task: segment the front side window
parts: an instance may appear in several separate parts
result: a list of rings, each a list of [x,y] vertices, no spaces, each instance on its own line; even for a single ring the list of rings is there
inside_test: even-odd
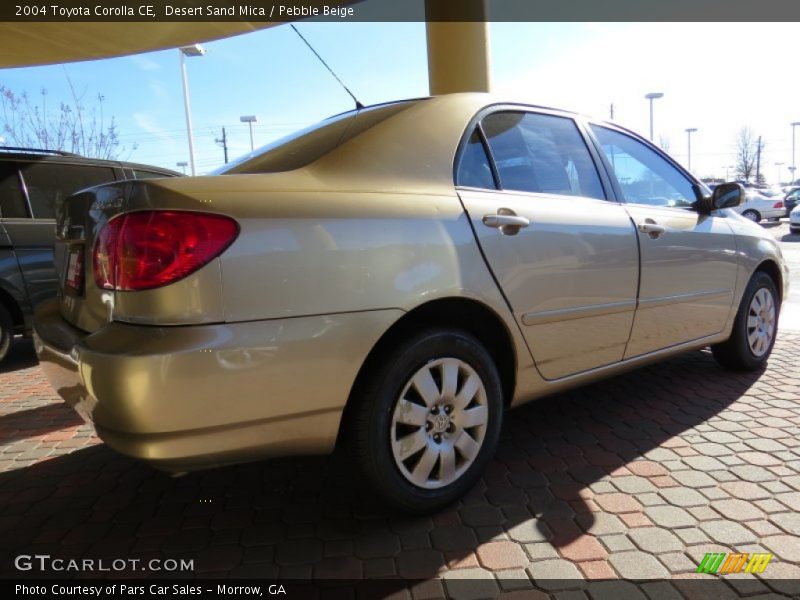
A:
[[[55,217],[55,206],[73,193],[88,187],[110,182],[115,180],[113,168],[87,165],[62,164],[42,162],[21,164],[21,168],[34,218],[41,219],[51,219]]]
[[[550,115],[519,112],[498,112],[483,118],[482,125],[503,189],[538,193],[577,196],[605,199],[603,188],[592,158],[581,134],[573,120],[569,118]]]
[[[21,190],[16,165],[12,163],[0,163],[0,218],[28,218],[28,213],[24,197]]]
[[[600,126],[592,125],[592,130],[599,142],[612,168],[627,203],[684,208],[691,207],[697,199],[691,181],[683,175],[680,171],[652,149],[634,138],[619,132]]]

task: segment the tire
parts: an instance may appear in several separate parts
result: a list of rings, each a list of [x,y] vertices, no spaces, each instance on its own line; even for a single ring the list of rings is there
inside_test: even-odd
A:
[[[410,338],[385,357],[354,399],[357,403],[352,426],[355,458],[366,480],[387,503],[405,512],[423,514],[439,510],[466,494],[476,483],[495,452],[499,439],[504,409],[502,388],[497,368],[487,350],[472,336],[462,331],[450,329],[432,329]]]
[[[757,211],[752,209],[748,209],[743,212],[742,216],[758,224],[761,220],[761,215]]]
[[[790,227],[790,233],[792,234],[796,234],[800,233],[800,227]]]
[[[731,336],[728,340],[712,347],[712,353],[719,364],[725,368],[735,371],[755,371],[763,368],[773,348],[776,336],[780,309],[776,285],[772,278],[763,272],[756,272],[752,277],[744,293],[735,319]],[[752,319],[759,319],[755,300],[757,293],[761,299],[768,298],[765,314],[770,314],[769,305],[771,301],[771,320],[766,328],[772,330],[767,339],[754,348],[750,336],[755,336],[756,341],[760,336],[755,332],[761,325],[760,321],[755,324]]]
[[[0,363],[6,356],[10,348],[13,337],[13,322],[8,312],[2,304],[0,304]]]

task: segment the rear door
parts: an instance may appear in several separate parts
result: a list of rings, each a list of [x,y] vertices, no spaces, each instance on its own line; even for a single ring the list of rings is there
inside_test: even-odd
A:
[[[30,307],[27,299],[27,292],[20,268],[16,253],[7,229],[13,228],[16,223],[26,221],[29,217],[27,205],[22,189],[16,162],[11,161],[0,161],[0,288],[13,297],[23,311],[27,313]]]
[[[55,219],[56,207],[68,196],[80,189],[115,180],[115,173],[112,167],[43,161],[19,163],[28,212],[25,218],[4,221],[11,242],[15,249],[32,307],[42,301],[55,296],[57,291],[57,278],[53,255],[55,239]]]
[[[639,304],[625,358],[629,358],[720,332],[725,325],[732,305],[737,273],[737,253],[735,237],[724,215],[699,213],[691,207],[697,199],[692,180],[670,161],[653,148],[625,132],[599,125],[592,125],[591,130],[605,155],[608,168],[615,177],[617,189],[637,227],[641,258],[641,272]]]
[[[489,265],[505,295],[544,378],[555,379],[621,361],[630,333],[635,309],[639,267],[635,230],[623,206],[607,199],[602,177],[596,166],[597,156],[589,147],[576,120],[558,113],[499,110],[483,117],[461,153],[457,173],[459,193]]]

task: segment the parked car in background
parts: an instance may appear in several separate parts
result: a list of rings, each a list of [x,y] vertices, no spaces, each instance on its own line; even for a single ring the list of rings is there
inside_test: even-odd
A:
[[[62,398],[91,423],[108,446],[168,471],[178,472],[286,454],[325,454],[339,442],[351,445],[362,475],[386,500],[410,512],[430,512],[471,490],[497,447],[505,409],[686,351],[709,346],[722,366],[739,370],[761,369],[770,354],[789,277],[777,241],[762,228],[728,211],[745,195],[739,184],[720,184],[711,195],[698,180],[652,143],[621,127],[563,111],[512,103],[484,94],[456,94],[363,108],[338,115],[230,164],[219,176],[152,180],[95,187],[68,198],[58,222],[59,297],[40,305],[35,316],[35,346],[43,369]]]
[[[751,188],[746,189],[745,201],[741,204],[733,209],[749,220],[757,223],[763,220],[778,219],[785,216],[785,211],[782,198],[772,198],[765,195],[759,190]]]
[[[800,206],[795,206],[795,207],[790,214],[790,232],[794,234],[800,233]]]
[[[783,200],[787,217],[791,213],[794,208],[800,203],[800,187],[791,190],[787,193]]]
[[[92,159],[64,152],[5,147],[0,147],[0,361],[4,358],[15,334],[25,334],[31,331],[33,309],[38,303],[55,295],[57,290],[56,271],[53,262],[56,207],[69,195],[83,188],[118,180],[177,176],[176,172],[155,167],[124,162]]]

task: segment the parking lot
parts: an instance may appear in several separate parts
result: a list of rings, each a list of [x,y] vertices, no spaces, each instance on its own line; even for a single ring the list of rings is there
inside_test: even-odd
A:
[[[171,478],[107,449],[52,392],[38,366],[30,342],[18,343],[0,370],[0,575],[42,575],[14,572],[13,558],[21,553],[80,558],[194,558],[194,576],[278,578],[398,578],[424,580],[413,588],[414,597],[437,597],[446,591],[466,597],[489,597],[531,585],[545,591],[580,590],[596,579],[640,579],[638,597],[692,597],[692,579],[710,579],[717,597],[768,593],[800,595],[800,375],[796,369],[800,335],[800,236],[790,236],[786,223],[766,225],[782,244],[795,280],[782,317],[782,331],[765,373],[734,375],[720,370],[707,351],[692,352],[662,363],[523,407],[507,420],[499,452],[480,483],[463,501],[435,516],[412,518],[386,512],[361,486],[343,453],[323,458],[282,459]],[[717,552],[774,554],[763,574],[709,575],[694,573],[705,554]],[[606,582],[591,597],[618,597],[626,583]],[[156,576],[160,573],[131,571],[122,575]]]

